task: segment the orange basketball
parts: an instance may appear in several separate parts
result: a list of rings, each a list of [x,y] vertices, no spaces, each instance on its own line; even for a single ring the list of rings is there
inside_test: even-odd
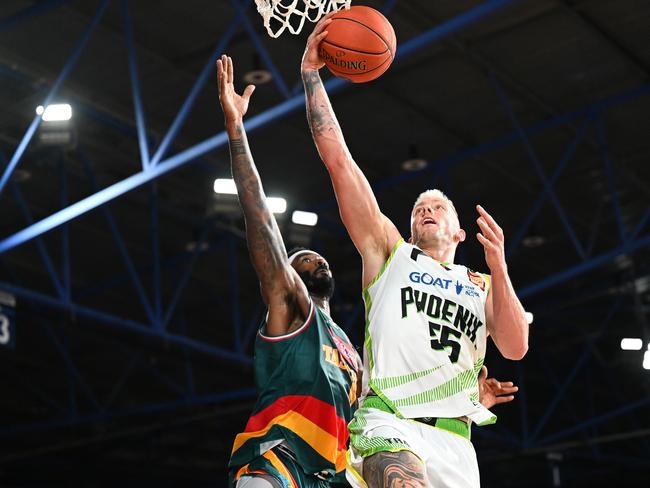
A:
[[[333,74],[356,83],[360,83],[374,80],[383,74],[391,64],[395,56],[396,48],[396,37],[393,27],[385,17],[375,9],[365,6],[353,6],[348,10],[342,10],[337,12],[331,17],[332,21],[327,27],[328,35],[320,42],[319,53],[322,59]]]

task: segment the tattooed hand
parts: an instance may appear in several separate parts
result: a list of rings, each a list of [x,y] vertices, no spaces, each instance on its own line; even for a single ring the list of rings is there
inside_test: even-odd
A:
[[[235,123],[241,121],[246,113],[248,108],[250,97],[255,89],[255,85],[248,85],[245,89],[242,95],[236,93],[234,87],[234,72],[232,59],[228,56],[222,54],[221,59],[217,60],[217,71],[219,94],[219,99],[223,110],[226,123]]]
[[[328,32],[326,28],[331,22],[331,13],[319,21],[312,32],[307,41],[305,51],[303,55],[301,69],[302,72],[313,70],[320,70],[324,65],[318,51],[321,41],[327,36]]]

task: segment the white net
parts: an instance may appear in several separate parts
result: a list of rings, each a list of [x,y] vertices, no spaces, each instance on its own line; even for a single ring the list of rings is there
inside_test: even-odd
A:
[[[351,0],[255,0],[258,11],[264,20],[264,24],[270,37],[278,38],[287,28],[292,34],[299,34],[303,27],[306,19],[312,22],[317,22],[321,17],[327,13],[345,8],[349,8]]]

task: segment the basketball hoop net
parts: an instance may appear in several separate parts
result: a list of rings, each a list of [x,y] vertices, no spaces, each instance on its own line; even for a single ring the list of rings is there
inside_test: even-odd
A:
[[[312,22],[316,22],[324,15],[332,11],[336,11],[350,7],[351,0],[255,0],[258,11],[264,20],[264,24],[269,35],[274,38],[278,37],[287,29],[293,34],[299,34],[302,29],[306,19]]]

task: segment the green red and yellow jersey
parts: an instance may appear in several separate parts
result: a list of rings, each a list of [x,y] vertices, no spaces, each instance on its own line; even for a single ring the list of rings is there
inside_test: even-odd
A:
[[[311,302],[308,318],[302,326],[287,335],[275,337],[265,336],[265,323],[257,334],[255,349],[255,374],[259,396],[244,431],[235,437],[229,467],[236,467],[245,465],[280,443],[284,441],[293,452],[298,463],[306,473],[332,476],[345,470],[348,435],[347,425],[353,415],[357,397],[357,377],[359,357],[344,331],[332,321],[328,314]]]

